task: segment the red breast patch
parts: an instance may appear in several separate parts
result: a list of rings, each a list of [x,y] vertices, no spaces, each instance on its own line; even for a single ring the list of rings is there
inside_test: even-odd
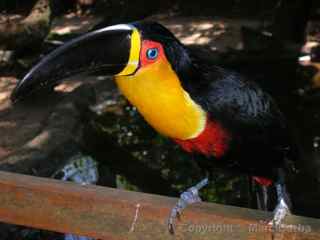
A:
[[[267,178],[254,176],[253,179],[258,183],[261,185],[268,186],[270,186],[273,182],[272,180]]]
[[[226,130],[219,124],[213,121],[207,120],[206,126],[203,132],[198,136],[192,139],[184,140],[174,139],[174,141],[182,147],[185,151],[190,152],[197,152],[203,154],[207,156],[214,156],[218,158],[222,157],[226,152],[228,148],[228,144],[230,139],[230,136]]]

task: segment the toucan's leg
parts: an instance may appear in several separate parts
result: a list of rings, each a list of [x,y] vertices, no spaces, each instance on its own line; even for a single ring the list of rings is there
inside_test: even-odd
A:
[[[273,220],[268,223],[274,227],[272,228],[280,227],[281,223],[285,217],[286,215],[290,214],[290,210],[291,204],[289,196],[286,190],[286,187],[284,181],[284,176],[282,171],[279,171],[279,181],[275,184],[276,188],[278,203],[274,211],[274,215]]]
[[[257,200],[257,208],[260,210],[267,211],[268,209],[268,187],[264,185],[256,184],[255,189],[256,196]]]
[[[169,232],[173,234],[174,232],[174,223],[176,218],[179,218],[184,208],[193,203],[200,202],[201,202],[201,198],[199,196],[199,190],[203,187],[208,184],[208,178],[203,179],[203,180],[180,195],[180,198],[175,206],[171,211],[168,221],[168,224]]]
[[[268,187],[264,185],[260,187],[262,188],[263,202],[264,210],[267,211],[268,209]]]

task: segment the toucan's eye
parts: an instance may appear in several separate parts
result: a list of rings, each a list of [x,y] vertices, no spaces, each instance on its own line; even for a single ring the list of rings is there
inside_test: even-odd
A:
[[[147,58],[153,60],[157,58],[158,56],[158,52],[159,52],[158,48],[151,48],[147,50],[146,54]]]

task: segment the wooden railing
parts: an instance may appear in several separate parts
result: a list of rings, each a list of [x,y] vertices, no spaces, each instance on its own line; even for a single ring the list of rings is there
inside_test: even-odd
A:
[[[196,204],[187,208],[184,213],[181,220],[177,222],[176,231],[174,236],[168,233],[166,221],[170,211],[178,199],[161,196],[141,193],[96,186],[82,186],[68,182],[4,172],[0,172],[0,221],[15,224],[65,233],[71,233],[105,240],[120,239],[134,239],[143,240],[150,239],[154,240],[161,239],[208,239],[212,240],[245,239],[271,239],[272,232],[266,223],[271,218],[273,214],[255,210],[209,203]],[[309,239],[320,240],[320,220],[296,216],[289,216],[281,228],[275,234],[276,239]]]

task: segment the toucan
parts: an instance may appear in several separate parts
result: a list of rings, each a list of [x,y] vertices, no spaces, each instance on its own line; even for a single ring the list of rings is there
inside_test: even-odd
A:
[[[171,139],[188,153],[199,156],[208,168],[217,166],[250,175],[255,182],[263,186],[275,186],[278,201],[271,224],[278,225],[290,211],[291,206],[285,183],[286,162],[294,158],[295,150],[285,118],[273,98],[253,81],[229,69],[214,64],[210,64],[196,52],[192,51],[181,43],[169,30],[159,23],[150,21],[140,21],[127,24],[122,24],[105,27],[85,34],[62,45],[46,56],[26,74],[13,91],[11,98],[13,102],[28,98],[37,90],[57,84],[60,80],[72,75],[84,72],[112,75],[121,92],[155,130]],[[169,231],[173,232],[176,219],[187,205],[201,200],[198,191],[209,182],[205,177],[201,182],[182,193],[179,200],[172,210],[168,220]]]

